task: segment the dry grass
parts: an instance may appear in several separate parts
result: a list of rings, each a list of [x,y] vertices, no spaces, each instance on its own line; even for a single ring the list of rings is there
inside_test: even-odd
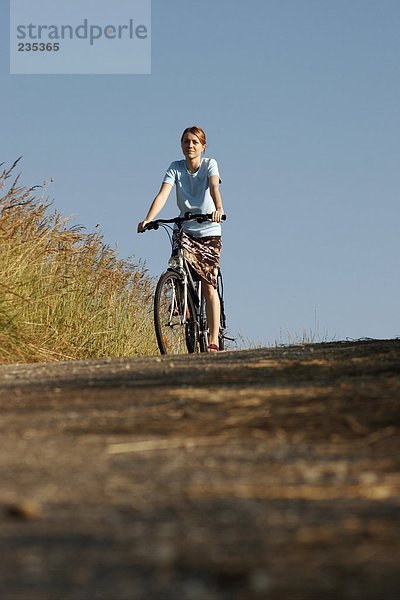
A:
[[[87,233],[79,227],[69,225],[68,220],[50,208],[49,202],[43,196],[36,198],[35,186],[29,188],[19,185],[19,175],[12,180],[14,170],[19,158],[12,166],[0,172],[0,189],[4,195],[0,199],[0,363],[46,361],[51,360],[127,356],[157,353],[150,310],[153,287],[143,264],[118,259],[115,251],[105,244],[101,232]]]

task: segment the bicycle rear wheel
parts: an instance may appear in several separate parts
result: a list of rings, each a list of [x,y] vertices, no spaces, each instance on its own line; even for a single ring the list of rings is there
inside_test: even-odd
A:
[[[179,275],[173,271],[167,271],[161,276],[156,288],[154,303],[154,319],[156,335],[158,344],[161,354],[180,354],[196,352],[198,339],[196,314],[194,302],[191,295],[188,290],[186,312],[185,314],[184,299],[184,287],[181,279]]]

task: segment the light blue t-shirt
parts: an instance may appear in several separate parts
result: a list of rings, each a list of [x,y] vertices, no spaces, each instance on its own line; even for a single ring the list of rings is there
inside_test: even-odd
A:
[[[172,185],[176,185],[176,192],[177,204],[180,211],[180,216],[184,216],[186,212],[206,214],[211,213],[215,210],[215,205],[210,193],[209,186],[209,177],[213,175],[219,176],[219,172],[217,163],[215,159],[203,157],[199,169],[194,173],[190,173],[187,168],[185,159],[172,162],[166,173],[163,182]],[[197,221],[190,221],[184,224],[184,231],[196,237],[217,236],[221,236],[221,224],[212,222],[197,223]]]

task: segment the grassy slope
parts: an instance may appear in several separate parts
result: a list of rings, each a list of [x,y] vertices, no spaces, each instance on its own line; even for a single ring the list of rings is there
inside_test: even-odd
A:
[[[26,362],[111,356],[127,356],[156,353],[156,349],[149,309],[151,304],[152,284],[143,265],[117,259],[116,252],[104,244],[101,233],[86,233],[80,228],[68,226],[68,221],[56,211],[50,212],[50,206],[44,197],[37,198],[34,186],[29,188],[19,185],[19,177],[12,176],[17,162],[0,174],[0,185],[3,195],[0,199],[0,363]]]

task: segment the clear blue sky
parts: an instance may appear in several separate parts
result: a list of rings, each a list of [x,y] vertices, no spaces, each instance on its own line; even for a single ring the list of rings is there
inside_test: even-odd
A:
[[[167,237],[161,232],[136,235],[136,225],[145,215],[170,162],[181,157],[179,138],[184,127],[197,123],[207,131],[208,155],[217,159],[223,181],[221,189],[228,220],[224,227],[223,266],[230,331],[251,341],[268,344],[302,335],[303,328],[315,330],[316,313],[320,336],[338,339],[368,337],[390,338],[400,335],[399,307],[400,71],[400,0],[253,0],[236,4],[230,0],[152,0],[152,75],[32,76],[9,75],[9,3],[1,0],[0,102],[2,118],[0,141],[1,159],[9,163],[22,154],[22,180],[29,185],[54,177],[49,193],[56,208],[90,230],[99,223],[109,244],[117,247],[120,255],[142,257],[153,275],[163,271],[168,257]],[[162,215],[175,216],[174,191]]]

